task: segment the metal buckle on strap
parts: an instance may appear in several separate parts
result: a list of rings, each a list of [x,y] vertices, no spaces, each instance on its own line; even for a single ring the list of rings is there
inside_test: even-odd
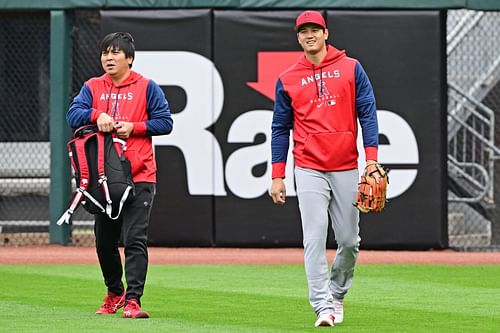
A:
[[[98,183],[101,184],[107,181],[107,177],[104,175],[103,175],[99,178]]]

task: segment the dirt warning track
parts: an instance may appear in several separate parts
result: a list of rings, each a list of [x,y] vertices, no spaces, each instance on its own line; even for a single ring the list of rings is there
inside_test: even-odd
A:
[[[150,264],[286,264],[303,263],[303,250],[299,248],[257,249],[249,248],[181,248],[149,247]],[[495,265],[500,264],[500,252],[460,252],[448,250],[420,251],[381,251],[361,250],[358,261],[359,264],[436,264],[463,265]],[[0,264],[97,264],[97,256],[93,247],[87,247],[52,245],[42,246],[8,246],[0,247]],[[333,259],[336,250],[328,250],[329,259]]]

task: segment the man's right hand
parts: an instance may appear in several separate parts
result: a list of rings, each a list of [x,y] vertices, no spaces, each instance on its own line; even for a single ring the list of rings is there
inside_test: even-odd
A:
[[[285,204],[286,198],[286,188],[284,183],[283,178],[273,178],[270,193],[274,203],[282,205]]]
[[[96,123],[100,132],[111,132],[115,130],[113,118],[107,114],[105,113],[101,113],[98,118]]]

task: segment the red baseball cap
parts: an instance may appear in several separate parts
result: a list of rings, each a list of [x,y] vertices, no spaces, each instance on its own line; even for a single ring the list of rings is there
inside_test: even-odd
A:
[[[295,31],[298,31],[301,26],[305,24],[310,23],[315,24],[320,26],[324,29],[326,29],[326,25],[323,17],[321,13],[317,11],[308,10],[303,12],[297,17],[295,27]]]

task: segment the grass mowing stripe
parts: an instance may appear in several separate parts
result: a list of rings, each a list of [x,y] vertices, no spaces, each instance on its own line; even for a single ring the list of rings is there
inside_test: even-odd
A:
[[[357,270],[357,276],[362,275],[362,282],[358,279],[351,291],[348,299],[353,301],[351,306],[365,309],[364,311],[371,313],[375,321],[381,320],[391,322],[403,332],[425,331],[426,327],[431,332],[498,332],[500,307],[498,300],[500,293],[500,282],[497,277],[500,270],[499,266],[448,266],[426,265],[360,265]]]
[[[153,317],[148,320],[123,320],[120,315],[98,316],[93,314],[105,292],[98,266],[94,265],[4,266],[0,267],[0,326],[4,332],[65,332],[69,331],[98,332],[109,331],[134,332],[318,332],[313,326],[314,316],[307,302],[307,287],[302,265],[261,266],[253,265],[151,265],[142,305]],[[500,307],[496,300],[500,299],[500,266],[382,265],[359,265],[356,270],[354,284],[346,299],[346,321],[334,329],[338,332],[498,332]]]

